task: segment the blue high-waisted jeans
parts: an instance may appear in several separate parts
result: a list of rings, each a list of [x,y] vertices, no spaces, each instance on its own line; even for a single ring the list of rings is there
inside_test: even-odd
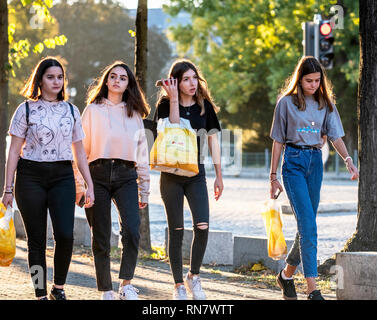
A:
[[[282,172],[284,187],[297,222],[298,229],[294,243],[285,261],[290,265],[297,266],[302,261],[305,277],[317,277],[317,231],[316,216],[320,198],[320,192],[323,176],[322,151],[318,149],[297,149],[286,145],[284,153],[284,159],[282,167]]]

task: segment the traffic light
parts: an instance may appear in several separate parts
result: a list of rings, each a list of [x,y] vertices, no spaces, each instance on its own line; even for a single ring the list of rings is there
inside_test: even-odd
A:
[[[331,25],[329,20],[322,20],[321,15],[319,14],[315,14],[313,22],[306,22],[302,23],[303,35],[303,52],[304,56],[314,56],[322,65],[326,69],[331,69],[333,65],[334,54],[333,49],[334,38]]]
[[[318,59],[325,69],[330,69],[333,67],[333,63],[334,55],[333,48],[334,38],[331,25],[329,20],[321,20],[318,25],[319,29],[317,41],[318,51]]]

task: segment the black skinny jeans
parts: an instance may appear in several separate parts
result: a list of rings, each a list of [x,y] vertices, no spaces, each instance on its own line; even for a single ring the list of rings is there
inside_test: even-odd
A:
[[[28,261],[36,296],[39,297],[47,295],[47,277],[46,260],[47,212],[49,211],[52,223],[55,242],[54,263],[54,284],[64,286],[72,255],[75,200],[75,186],[73,170],[71,161],[43,162],[39,162],[27,160],[20,158],[17,167],[15,190],[16,201],[22,217],[27,235],[28,253]]]
[[[190,177],[186,177],[162,172],[160,178],[160,190],[166,213],[169,233],[168,251],[171,269],[175,283],[179,283],[183,282],[182,252],[182,245],[184,229],[184,216],[183,212],[184,206],[184,197],[185,195],[191,211],[194,228],[193,229],[194,233],[191,248],[190,271],[193,274],[199,274],[206,248],[208,239],[209,209],[208,191],[207,189],[204,165],[200,164],[198,176]],[[203,224],[208,227],[204,229],[198,228],[198,224]]]
[[[96,272],[97,285],[98,291],[107,291],[112,290],[112,284],[110,268],[110,253],[111,247],[110,243],[112,223],[111,220],[111,201],[113,200],[118,210],[119,216],[120,232],[122,244],[122,250],[119,279],[130,280],[133,278],[137,260],[140,235],[139,230],[140,223],[138,201],[138,186],[136,181],[137,177],[136,169],[132,167],[130,162],[118,159],[99,159],[91,162],[89,166],[94,185],[95,203],[91,208],[86,209],[86,214],[92,233],[92,248]]]

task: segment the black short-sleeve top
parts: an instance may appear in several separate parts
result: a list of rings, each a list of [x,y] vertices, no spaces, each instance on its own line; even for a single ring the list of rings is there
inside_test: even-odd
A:
[[[188,107],[185,107],[179,104],[179,109],[180,117],[189,120],[192,128],[197,132],[198,158],[199,163],[202,164],[204,160],[203,149],[206,141],[205,137],[216,133],[221,131],[220,124],[214,109],[212,105],[208,100],[204,100],[205,112],[203,115],[200,115],[201,111],[200,105],[196,103]],[[169,99],[163,99],[159,104],[156,109],[157,115],[157,119],[169,117],[170,109],[170,103]]]

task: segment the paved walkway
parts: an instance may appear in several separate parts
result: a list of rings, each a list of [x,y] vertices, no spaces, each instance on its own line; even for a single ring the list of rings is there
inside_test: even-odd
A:
[[[231,272],[231,268],[213,268],[205,265],[201,270],[202,285],[206,292],[208,300],[281,300],[280,290],[264,289],[248,281],[245,276]],[[139,259],[133,283],[139,290],[139,300],[171,300],[173,283],[168,263],[163,261]],[[0,267],[0,300],[35,300],[27,265],[27,249],[25,240],[17,239],[17,251],[15,259],[10,267]],[[66,296],[71,300],[96,300],[100,299],[101,294],[97,291],[92,256],[86,251],[75,248],[66,285]],[[47,253],[48,277],[48,291],[51,287],[53,256],[53,248],[48,246]],[[120,264],[113,259],[111,272],[115,291],[118,289],[119,282],[117,276]],[[327,299],[335,299],[335,294],[325,295]],[[299,299],[305,299],[304,295],[299,294]],[[186,265],[183,272],[188,272]]]

